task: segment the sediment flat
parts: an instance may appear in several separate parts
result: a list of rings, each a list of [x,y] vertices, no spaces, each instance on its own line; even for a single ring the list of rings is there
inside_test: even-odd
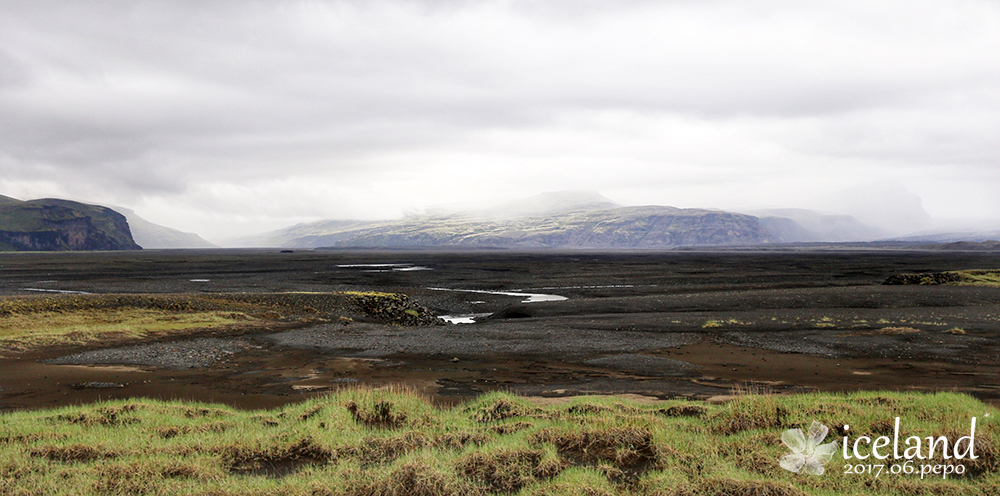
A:
[[[0,295],[107,293],[251,293],[373,291],[403,293],[440,316],[474,315],[475,323],[407,327],[362,320],[326,320],[204,336],[188,335],[151,342],[38,349],[0,359],[0,410],[28,409],[131,396],[225,402],[243,408],[273,407],[353,385],[405,384],[442,403],[453,403],[492,389],[554,397],[582,394],[636,394],[660,398],[706,398],[749,386],[776,391],[845,390],[961,391],[993,403],[1000,399],[1000,288],[957,286],[885,286],[881,283],[892,274],[999,268],[996,255],[985,253],[853,249],[847,250],[613,252],[581,251],[370,251],[186,250],[109,253],[0,253]],[[525,303],[526,297],[499,293],[550,294],[567,299]],[[94,389],[79,386],[88,382],[122,384],[121,388]]]

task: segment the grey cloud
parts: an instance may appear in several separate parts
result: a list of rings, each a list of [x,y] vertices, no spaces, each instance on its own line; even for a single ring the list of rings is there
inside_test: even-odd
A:
[[[294,177],[349,177],[362,185],[384,180],[378,174],[426,168],[495,167],[500,175],[528,163],[545,163],[553,178],[573,173],[574,140],[606,141],[617,152],[625,130],[578,123],[582,114],[636,115],[643,126],[663,116],[721,128],[715,139],[724,141],[736,121],[743,140],[759,139],[758,148],[776,147],[801,159],[796,174],[822,170],[832,160],[873,160],[890,173],[910,174],[922,165],[951,164],[969,177],[996,164],[1000,76],[997,2],[973,1],[913,6],[908,2],[850,2],[828,6],[798,2],[596,1],[316,1],[64,2],[39,0],[0,4],[0,153],[18,165],[20,178],[52,177],[52,170],[74,178],[76,190],[110,191],[130,197],[207,194],[204,184],[258,185]],[[715,171],[711,163],[686,163],[672,150],[641,158],[657,181],[719,182],[717,171],[688,179],[696,170]],[[626,149],[591,180],[600,183],[628,181],[614,172],[636,152]],[[545,141],[552,136],[570,136],[558,151]],[[733,144],[719,140],[703,146],[718,151]],[[559,186],[540,183],[533,187],[548,191]],[[661,171],[681,161],[672,176]],[[753,165],[729,164],[731,168],[749,170]]]
[[[30,72],[26,64],[12,56],[0,47],[0,88],[6,87],[11,88],[21,87],[25,85],[29,82],[31,77]]]

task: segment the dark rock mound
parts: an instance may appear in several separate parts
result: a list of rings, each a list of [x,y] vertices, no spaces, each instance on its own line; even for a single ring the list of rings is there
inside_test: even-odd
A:
[[[356,303],[363,313],[382,322],[391,324],[408,326],[431,325],[444,325],[444,321],[438,318],[428,309],[410,300],[406,295],[390,293],[347,293],[354,297]]]

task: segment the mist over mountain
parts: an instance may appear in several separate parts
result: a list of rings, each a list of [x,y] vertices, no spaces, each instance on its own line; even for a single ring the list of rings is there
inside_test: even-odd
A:
[[[427,215],[434,216],[456,215],[472,219],[491,219],[495,220],[504,219],[513,219],[521,217],[553,215],[571,212],[579,212],[603,210],[624,206],[611,200],[594,191],[559,191],[555,192],[546,192],[526,198],[508,200],[486,208],[471,208],[460,206],[439,205],[428,209]]]
[[[399,220],[376,222],[346,221],[320,221],[233,241],[244,246],[321,247],[403,247],[422,246],[536,248],[570,247],[577,248],[656,248],[695,245],[750,245],[777,241],[753,216],[712,210],[651,206],[624,207],[594,192],[567,191],[545,193],[520,200],[505,202],[491,208],[449,212],[447,208],[430,209],[431,214],[409,216]]]
[[[903,185],[893,181],[882,181],[858,186],[840,191],[820,202],[825,211],[838,212],[851,216],[859,222],[878,229],[883,237],[899,236],[927,229],[932,226],[931,217],[923,207],[922,199],[917,195],[907,191]]]
[[[412,214],[401,219],[380,221],[328,220],[299,224],[275,231],[224,241],[225,246],[318,248],[323,247],[483,247],[528,248],[564,247],[571,248],[667,248],[682,246],[746,246],[755,244],[892,241],[925,241],[930,242],[981,241],[1000,238],[1000,224],[993,230],[938,231],[899,238],[901,226],[926,226],[931,222],[919,198],[901,189],[887,189],[881,198],[869,198],[874,192],[862,188],[857,190],[860,198],[846,194],[840,199],[853,205],[852,209],[876,221],[877,225],[851,215],[796,208],[772,208],[730,212],[718,210],[661,206],[624,206],[593,191],[568,191],[548,192],[521,199],[502,201],[488,207],[463,205],[440,205],[427,208],[423,214]],[[883,225],[896,226],[888,230]]]
[[[950,229],[929,230],[893,237],[890,232],[847,215],[792,208],[750,210],[738,213],[719,210],[662,206],[623,206],[593,191],[560,191],[500,202],[489,208],[465,208],[445,205],[428,208],[427,213],[394,220],[372,221],[331,219],[299,224],[278,230],[220,242],[227,247],[275,247],[318,248],[327,247],[386,248],[425,247],[506,248],[669,248],[685,246],[752,246],[757,244],[873,241],[878,240],[933,243],[982,242],[1000,239],[1000,224]],[[217,246],[195,235],[145,221],[129,208],[112,208],[54,199],[23,201],[0,196],[0,250],[109,250],[149,248],[211,248]],[[925,224],[920,202],[903,193],[900,208],[885,214],[884,219],[905,217],[912,226]],[[962,249],[963,243],[949,249]]]
[[[148,249],[172,249],[195,248],[214,248],[218,246],[205,240],[198,235],[193,233],[184,232],[150,222],[137,215],[133,210],[116,206],[111,208],[125,216],[128,222],[133,238],[137,244]]]
[[[284,247],[313,248],[332,245],[349,238],[354,231],[380,223],[375,221],[339,220],[322,220],[317,222],[307,223],[302,223],[278,230],[248,236],[219,240],[220,244],[227,247]]]
[[[896,241],[917,242],[950,243],[961,242],[984,242],[994,240],[1000,240],[1000,224],[990,223],[985,224],[958,226],[954,226],[950,228],[942,228],[918,232],[894,238]]]
[[[779,209],[751,210],[746,213],[759,217],[763,226],[782,242],[790,243],[799,242],[835,242],[868,241],[884,238],[888,236],[887,232],[864,223],[849,215],[836,215],[820,213],[812,210],[787,208]]]
[[[42,199],[26,201],[0,196],[0,250],[9,251],[75,251],[98,250],[138,250],[142,248],[133,240],[129,225],[125,216],[106,207],[58,199]]]
[[[462,217],[412,218],[370,227],[350,233],[348,237],[331,245],[341,247],[390,247],[423,246],[543,248],[655,248],[698,245],[751,245],[771,242],[772,238],[754,217],[726,212],[658,206],[640,206],[584,211],[573,211],[492,221],[470,221]]]
[[[411,225],[411,229],[418,229],[417,224],[424,223],[434,224],[491,221],[524,217],[553,215],[575,212],[593,211],[621,207],[620,205],[594,191],[561,191],[547,192],[521,199],[503,201],[488,207],[474,206],[467,204],[436,205],[427,208],[425,213],[410,215],[399,221],[322,220],[310,223],[303,223],[270,232],[219,241],[222,245],[232,247],[288,247],[311,248],[337,245],[350,240],[366,229],[390,224]]]

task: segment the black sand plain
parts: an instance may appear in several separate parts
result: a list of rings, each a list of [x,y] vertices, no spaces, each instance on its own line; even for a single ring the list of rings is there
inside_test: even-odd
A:
[[[814,246],[794,249],[639,252],[481,250],[477,251],[374,251],[188,250],[82,253],[0,253],[0,295],[24,295],[72,291],[94,293],[291,292],[376,291],[403,293],[442,316],[474,315],[475,323],[404,327],[362,321],[280,325],[207,337],[192,336],[126,346],[44,349],[0,360],[0,410],[40,408],[111,398],[143,396],[223,402],[243,408],[268,408],[345,387],[404,384],[446,405],[497,388],[527,395],[557,397],[584,394],[630,394],[659,398],[682,397],[707,399],[740,390],[785,392],[877,389],[965,392],[991,403],[1000,403],[1000,288],[959,286],[886,286],[881,283],[892,274],[1000,268],[998,253],[919,251]],[[497,293],[556,295],[560,301],[524,302],[530,297]]]

